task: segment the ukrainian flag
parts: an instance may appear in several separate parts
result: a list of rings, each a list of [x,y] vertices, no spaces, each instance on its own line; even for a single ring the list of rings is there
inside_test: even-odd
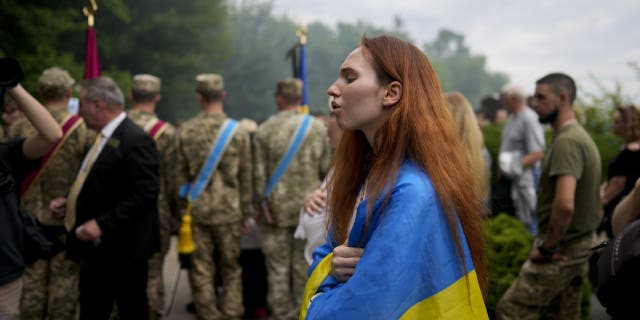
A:
[[[388,204],[383,211],[381,198],[376,201],[366,231],[366,200],[358,206],[354,225],[347,242],[350,246],[364,247],[364,252],[353,275],[346,283],[339,283],[329,275],[333,247],[338,245],[330,241],[314,251],[314,260],[303,300],[299,319],[488,319],[484,303],[470,254],[460,226],[459,232],[462,236],[466,268],[461,263],[441,205],[432,184],[423,170],[406,160],[401,167]]]

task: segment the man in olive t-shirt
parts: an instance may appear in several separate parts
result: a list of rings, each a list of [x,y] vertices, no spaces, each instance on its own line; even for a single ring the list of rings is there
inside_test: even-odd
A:
[[[543,160],[536,212],[539,219],[539,234],[535,241],[528,260],[523,265],[518,276],[498,303],[496,311],[497,319],[539,319],[539,308],[549,306],[553,300],[557,302],[552,309],[552,318],[565,319],[580,319],[580,307],[582,286],[587,268],[588,249],[593,245],[595,230],[600,220],[599,188],[601,161],[598,151],[593,141],[581,125],[577,123],[572,108],[576,95],[576,87],[574,81],[569,76],[559,73],[552,73],[538,80],[536,86],[533,107],[538,114],[540,122],[550,124],[554,131],[554,137]]]
[[[536,210],[539,221],[539,229],[541,234],[549,233],[552,207],[557,185],[557,176],[569,176],[574,177],[576,181],[573,217],[559,244],[583,237],[592,233],[598,226],[600,219],[600,200],[598,196],[599,190],[601,164],[598,150],[595,144],[584,128],[577,123],[573,122],[565,125],[555,133],[551,145],[543,162],[539,193],[539,199]]]

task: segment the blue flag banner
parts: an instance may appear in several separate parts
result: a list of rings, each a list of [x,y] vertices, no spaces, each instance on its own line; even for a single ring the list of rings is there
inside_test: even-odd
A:
[[[299,76],[303,83],[302,98],[302,105],[304,106],[308,106],[308,90],[307,81],[306,58],[306,52],[305,45],[301,43],[300,47],[299,68],[300,68],[299,72]]]
[[[376,200],[371,215],[367,220],[367,198],[357,207],[355,221],[348,238],[348,245],[352,247],[363,247],[364,251],[351,278],[342,284],[329,275],[333,248],[339,245],[328,238],[328,242],[315,251],[311,272],[303,297],[302,308],[299,319],[456,319],[488,319],[474,267],[462,228],[458,225],[458,233],[461,237],[465,260],[463,264],[459,255],[444,212],[434,188],[425,172],[407,159],[400,169],[388,203],[383,207],[383,196]]]

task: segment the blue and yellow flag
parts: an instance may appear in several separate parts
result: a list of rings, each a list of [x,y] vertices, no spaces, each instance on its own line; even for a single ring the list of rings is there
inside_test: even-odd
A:
[[[338,245],[330,241],[314,251],[314,261],[303,299],[300,319],[488,319],[483,299],[466,241],[459,226],[459,233],[462,237],[466,268],[462,265],[436,192],[424,171],[407,160],[401,167],[388,204],[383,211],[381,198],[376,201],[366,231],[366,200],[358,206],[355,221],[348,240],[349,246],[364,247],[364,252],[352,277],[346,282],[340,283],[329,275],[333,247]]]
[[[304,109],[308,110],[308,94],[306,62],[306,53],[305,44],[301,44],[300,49],[299,78],[303,81],[302,96],[302,105]]]
[[[295,31],[298,37],[298,41],[292,48],[287,51],[287,57],[292,60],[293,77],[300,79],[303,83],[301,108],[303,112],[307,114],[309,113],[308,98],[308,88],[306,62],[306,47],[307,37],[306,35],[308,30],[306,25],[302,25]]]

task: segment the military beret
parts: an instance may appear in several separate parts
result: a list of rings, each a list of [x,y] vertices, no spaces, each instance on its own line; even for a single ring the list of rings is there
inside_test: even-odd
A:
[[[68,90],[72,87],[75,81],[70,75],[68,71],[63,69],[59,67],[51,67],[44,70],[38,80],[38,86],[42,88],[60,88]]]
[[[132,90],[153,93],[158,94],[161,90],[161,81],[158,77],[148,74],[138,74],[133,77]]]
[[[276,88],[276,95],[287,96],[301,96],[302,92],[303,84],[301,80],[296,78],[290,78],[278,81]]]
[[[211,73],[209,74],[198,74],[196,77],[196,92],[205,92],[220,91],[224,90],[224,85],[223,78],[220,74]]]

